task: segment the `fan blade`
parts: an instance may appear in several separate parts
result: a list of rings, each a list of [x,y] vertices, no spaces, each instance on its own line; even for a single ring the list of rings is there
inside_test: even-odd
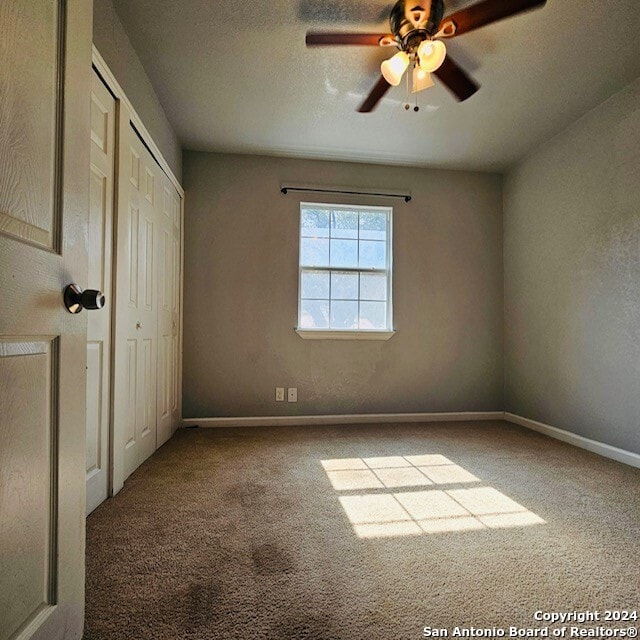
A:
[[[443,20],[442,24],[452,21],[456,26],[456,36],[479,28],[489,24],[529,10],[544,6],[547,0],[484,0],[452,14]]]
[[[327,33],[319,32],[308,32],[306,35],[306,46],[313,46],[348,45],[373,46],[380,46],[380,41],[384,38],[391,38],[393,41],[393,36],[389,34],[344,33],[336,32]]]
[[[477,92],[480,87],[460,66],[456,64],[448,54],[442,65],[434,73],[458,99],[459,101],[463,101],[467,99]]]
[[[389,89],[392,86],[387,82],[382,75],[367,97],[358,109],[358,112],[365,113],[371,112]]]

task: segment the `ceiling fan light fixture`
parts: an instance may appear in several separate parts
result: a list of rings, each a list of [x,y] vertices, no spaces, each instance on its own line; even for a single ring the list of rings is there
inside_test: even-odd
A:
[[[416,93],[434,86],[434,83],[430,73],[418,66],[413,67],[412,82],[412,93]]]
[[[409,65],[410,59],[407,53],[403,51],[400,51],[391,58],[382,62],[381,67],[381,72],[386,81],[393,86],[398,86],[402,79],[402,77]]]
[[[420,67],[426,72],[431,73],[436,71],[443,63],[447,54],[445,44],[439,40],[425,40],[418,46],[418,55],[420,62]]]

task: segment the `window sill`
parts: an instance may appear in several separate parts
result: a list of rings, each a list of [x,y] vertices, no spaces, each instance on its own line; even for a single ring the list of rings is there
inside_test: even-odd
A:
[[[349,330],[341,331],[335,330],[301,329],[295,329],[296,333],[303,339],[320,340],[388,340],[395,335],[396,331],[354,330]]]

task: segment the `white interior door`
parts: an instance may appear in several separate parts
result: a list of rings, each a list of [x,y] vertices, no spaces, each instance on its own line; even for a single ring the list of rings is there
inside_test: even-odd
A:
[[[87,323],[87,405],[86,428],[86,487],[87,491],[86,510],[87,515],[108,497],[109,485],[109,456],[111,312],[112,308],[111,281],[113,233],[112,229],[113,211],[115,144],[115,100],[95,71],[92,77],[91,102],[91,140],[88,284],[106,294],[106,303],[101,312],[88,314]]]
[[[73,281],[86,288],[87,268],[86,246],[89,172],[89,111],[92,3],[88,0],[3,0],[0,4],[0,344],[0,640],[81,638],[83,625],[84,592],[86,312],[71,316],[61,302],[64,286]]]

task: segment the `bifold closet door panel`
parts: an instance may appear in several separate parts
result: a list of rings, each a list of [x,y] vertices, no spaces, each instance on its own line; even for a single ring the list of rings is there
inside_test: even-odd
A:
[[[121,488],[125,479],[160,446],[171,437],[181,420],[180,385],[180,345],[182,246],[182,214],[180,194],[132,127],[129,114],[123,106],[119,122],[120,131],[116,282],[116,302],[114,347],[114,443],[113,482],[114,494]]]
[[[162,173],[162,204],[158,219],[158,298],[158,353],[157,442],[159,447],[172,436],[179,420],[178,393],[179,361],[179,326],[181,243],[180,231],[180,197],[168,177]]]
[[[172,208],[174,224],[173,234],[173,244],[174,248],[173,261],[172,314],[172,347],[173,351],[172,388],[172,400],[171,404],[172,420],[172,432],[173,434],[182,423],[182,346],[183,282],[182,278],[183,272],[183,198],[174,190]]]
[[[113,476],[114,493],[120,489],[125,479],[148,457],[155,451],[157,431],[156,392],[158,342],[157,247],[158,224],[156,210],[158,199],[161,170],[132,127],[126,109],[122,108],[119,126],[120,136],[117,246],[114,370],[114,452]]]

